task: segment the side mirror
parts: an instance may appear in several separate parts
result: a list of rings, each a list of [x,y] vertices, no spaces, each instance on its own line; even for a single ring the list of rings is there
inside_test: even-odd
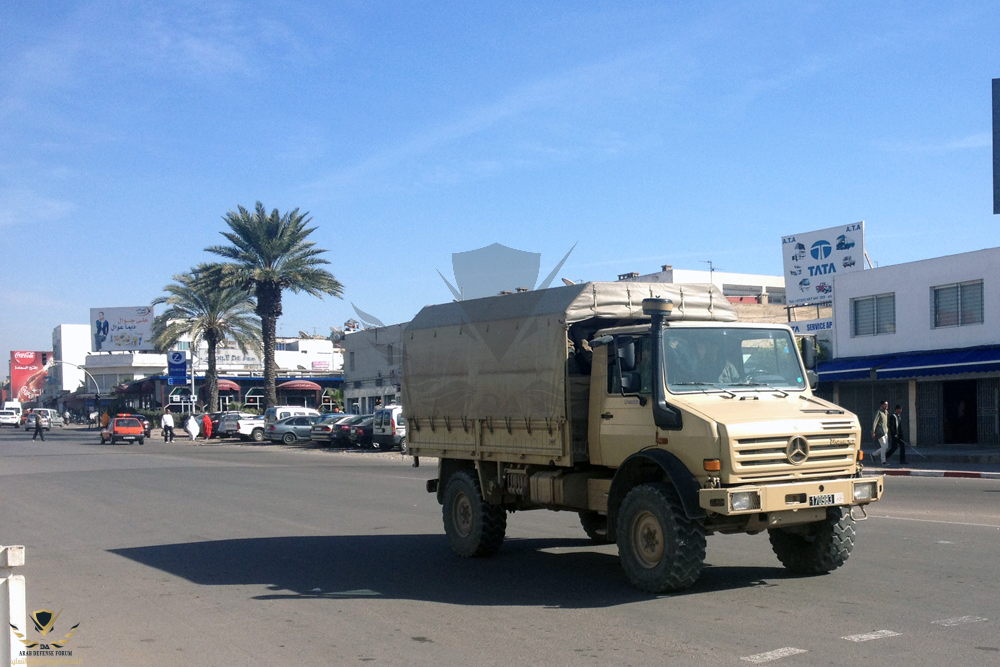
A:
[[[629,339],[625,342],[626,339],[619,339],[619,345],[617,349],[617,353],[620,361],[620,367],[623,372],[630,372],[635,370],[636,366],[635,344],[634,340]]]
[[[819,380],[818,374],[813,370],[809,369],[807,372],[807,379],[810,385],[810,389],[814,391],[818,388]]]
[[[802,350],[803,362],[807,370],[811,370],[815,368],[816,362],[816,349],[815,340],[811,337],[802,338]]]

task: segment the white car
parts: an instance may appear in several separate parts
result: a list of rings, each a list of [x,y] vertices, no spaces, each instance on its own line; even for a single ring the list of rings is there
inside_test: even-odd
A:
[[[237,423],[237,433],[240,438],[244,440],[251,440],[255,442],[262,442],[265,438],[265,421],[263,415],[251,416],[244,418],[240,418]]]
[[[406,453],[406,423],[402,413],[402,407],[397,405],[391,405],[378,410],[374,414],[372,439],[374,449],[387,450],[398,447],[402,452]]]
[[[19,416],[14,410],[0,410],[0,427],[5,426],[12,426],[16,428],[19,424]]]

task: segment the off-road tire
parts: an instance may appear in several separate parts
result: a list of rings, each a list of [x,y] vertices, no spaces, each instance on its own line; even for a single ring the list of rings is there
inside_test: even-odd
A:
[[[506,526],[506,514],[503,508],[489,504],[483,499],[477,475],[472,471],[463,470],[455,473],[448,480],[443,499],[443,520],[445,531],[454,552],[464,558],[490,556],[497,552],[504,541]]]
[[[256,428],[251,431],[250,439],[254,442],[262,442],[264,439],[264,430],[260,428]]]
[[[578,512],[579,516],[580,522],[586,534],[594,544],[605,544],[609,543],[607,531],[607,516],[599,513],[591,511],[592,512]]]
[[[785,528],[775,528],[768,531],[772,549],[784,566],[793,573],[807,575],[824,574],[836,569],[845,563],[853,549],[856,534],[855,523],[847,507],[828,507],[826,518],[818,522]]]
[[[297,439],[294,433],[289,432],[282,435],[282,442],[285,444],[293,444]]]
[[[681,590],[694,584],[701,574],[706,554],[706,534],[702,522],[688,518],[674,488],[663,482],[639,484],[627,494],[619,510],[617,522],[617,538],[621,565],[632,584],[641,590],[657,593]]]

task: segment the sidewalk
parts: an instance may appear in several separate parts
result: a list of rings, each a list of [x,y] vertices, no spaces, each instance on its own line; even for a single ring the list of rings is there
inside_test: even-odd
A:
[[[898,462],[898,451],[885,467],[869,458],[873,447],[865,447],[865,470],[877,474],[896,476],[949,477],[1000,479],[1000,447],[993,447],[966,445],[939,445],[914,448],[907,446],[907,464],[903,465]]]

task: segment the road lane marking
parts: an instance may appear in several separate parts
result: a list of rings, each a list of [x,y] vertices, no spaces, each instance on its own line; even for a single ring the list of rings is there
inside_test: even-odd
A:
[[[765,663],[789,656],[808,652],[807,650],[790,647],[783,648],[768,652],[744,657],[741,660],[757,664]]]
[[[881,630],[862,634],[846,636],[841,638],[850,641],[861,642],[898,636],[901,636],[901,633],[888,630]]]
[[[988,620],[986,618],[974,616],[965,616],[935,621],[931,623],[940,625],[944,627],[952,627],[963,624],[968,623],[984,622]]]
[[[986,524],[962,522],[939,520],[933,520],[916,518],[902,517],[896,517],[885,515],[877,515],[869,514],[869,518],[872,518],[909,521],[931,523],[935,523],[955,525],[977,527],[986,527],[1000,529],[1000,525],[992,524]]]

